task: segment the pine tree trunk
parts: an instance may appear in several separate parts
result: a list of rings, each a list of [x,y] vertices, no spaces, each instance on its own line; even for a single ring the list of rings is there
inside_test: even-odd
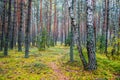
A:
[[[43,22],[42,17],[43,19],[42,12],[42,0],[40,0],[40,26],[42,30],[43,26]]]
[[[52,18],[52,0],[50,0],[50,5],[49,18],[49,27],[48,38],[49,38],[48,43],[48,48],[50,46],[51,40],[51,26],[52,20],[51,22]]]
[[[104,28],[106,28],[105,33],[106,31],[105,36],[105,52],[107,56],[107,54],[108,42],[108,28],[109,22],[108,24],[109,20],[109,0],[105,0],[105,13],[104,18],[105,16],[104,23]]]
[[[35,25],[35,21],[34,23],[35,17],[34,18],[35,14],[35,9],[33,7],[32,12],[32,46],[37,46],[35,44],[36,38],[35,40],[36,36],[36,32]],[[34,3],[33,6],[35,6]]]
[[[57,11],[56,4],[56,0],[55,0],[54,11],[54,24],[53,33],[54,45],[55,45],[56,32],[58,31],[56,31],[57,25]]]
[[[106,24],[105,22],[106,28],[106,32],[105,45],[105,52],[107,56],[108,50],[107,51],[108,45],[108,31],[109,19],[109,0],[106,0],[105,7],[106,11],[105,12]]]
[[[22,31],[23,25],[23,7],[24,3],[23,5],[23,0],[21,0],[20,5],[20,24],[18,34],[18,51],[21,52],[22,50],[22,37],[23,29]]]
[[[8,22],[7,31],[5,37],[5,42],[4,51],[4,55],[7,56],[8,54],[8,47],[9,39],[9,35],[11,23],[11,0],[9,0],[9,5],[8,18]]]
[[[25,44],[25,58],[28,58],[29,57],[29,53],[30,41],[30,28],[31,16],[31,8],[32,0],[28,0],[28,10],[27,23],[26,31]]]
[[[15,42],[14,44],[15,40],[15,33],[14,30],[15,32],[15,27],[17,27],[16,23],[16,19],[17,13],[16,15],[17,8],[17,4],[16,0],[14,0],[14,10],[13,21],[13,25],[12,36],[11,45],[11,49],[13,49]]]
[[[4,4],[3,15],[3,19],[2,23],[3,21],[2,26],[2,32],[1,41],[1,45],[0,49],[2,52],[4,45],[4,41],[5,29],[5,23],[6,11],[6,0],[4,0]]]

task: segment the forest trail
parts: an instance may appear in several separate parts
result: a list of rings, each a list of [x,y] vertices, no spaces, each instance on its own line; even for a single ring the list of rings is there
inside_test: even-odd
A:
[[[57,58],[56,59],[52,61],[48,63],[47,63],[49,67],[53,70],[55,75],[58,79],[56,80],[68,80],[70,79],[66,76],[65,76],[63,71],[60,67],[62,66],[60,65],[56,65],[58,64],[60,59],[64,56],[63,51],[65,54],[68,53],[68,49],[61,48],[57,48],[61,50],[62,51],[58,53],[56,50],[56,57],[55,57],[54,53],[52,57],[53,58]]]
[[[17,50],[9,50],[9,56],[7,57],[2,56],[2,54],[4,53],[0,52],[0,80],[92,80],[99,79],[103,80],[107,78],[109,80],[116,80],[115,78],[116,76],[118,77],[120,69],[120,63],[118,66],[118,64],[120,61],[115,61],[109,60],[103,55],[97,54],[99,68],[95,71],[90,72],[88,71],[84,71],[78,55],[79,55],[76,49],[74,49],[74,57],[75,61],[71,63],[70,61],[69,63],[69,47],[61,46],[62,45],[57,45],[57,46],[49,48],[44,51],[37,51],[39,50],[35,47],[31,47],[30,50],[30,55],[28,59],[24,58],[24,51],[22,52],[17,52]],[[119,71],[117,72],[113,72],[115,71]],[[115,74],[116,74],[118,75],[114,75]],[[107,68],[106,66],[107,64]],[[113,69],[114,71],[112,71]]]
[[[69,78],[65,76],[63,72],[62,73],[61,68],[60,70],[58,64],[57,66],[55,62],[51,62],[49,65],[53,70],[56,76],[57,76],[59,80],[69,80]]]
[[[9,52],[9,56],[7,57],[2,57],[2,52],[0,52],[1,59],[0,62],[0,80],[19,80],[17,79],[22,80],[69,80],[69,77],[64,74],[64,70],[61,68],[61,64],[59,62],[61,58],[67,54],[68,54],[69,50],[69,47],[66,47],[58,45],[58,46],[53,47],[46,49],[48,50],[42,51],[37,51],[39,50],[35,47],[31,47],[30,50],[30,55],[28,59],[24,58],[24,51],[22,52],[17,52],[17,50],[10,50]]]

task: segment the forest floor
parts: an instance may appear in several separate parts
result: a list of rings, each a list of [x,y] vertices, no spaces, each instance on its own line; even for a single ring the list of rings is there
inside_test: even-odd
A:
[[[44,51],[37,51],[39,50],[35,47],[31,47],[30,51],[29,58],[24,58],[24,52],[17,52],[17,50],[9,50],[9,56],[6,57],[2,56],[3,52],[0,52],[0,80],[120,80],[120,60],[109,60],[105,55],[101,54],[97,54],[98,69],[94,71],[84,71],[83,68],[82,64],[80,60],[79,55],[76,48],[74,50],[74,57],[75,61],[73,62],[69,62],[69,47],[66,47],[58,45],[58,46],[53,47],[49,48]]]

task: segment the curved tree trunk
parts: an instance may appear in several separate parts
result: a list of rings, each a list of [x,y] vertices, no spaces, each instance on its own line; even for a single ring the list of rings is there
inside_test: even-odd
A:
[[[82,51],[82,47],[81,47],[81,39],[80,39],[80,19],[82,19],[80,18],[80,1],[78,2],[78,29],[77,29],[76,34],[78,34],[76,35],[78,37],[76,38],[77,40],[76,41],[77,42],[77,48],[78,48],[79,55],[85,70],[87,65],[87,62],[84,56]],[[77,35],[78,35],[78,36]]]
[[[95,54],[95,40],[94,36],[95,38],[94,32],[93,17],[93,0],[87,0],[87,25],[86,23],[87,27],[86,30],[87,28],[87,45],[88,59],[88,64],[82,52],[81,42],[80,41],[80,31],[78,26],[76,26],[76,21],[75,20],[73,7],[74,1],[72,0],[72,5],[73,6],[69,7],[69,11],[70,15],[72,28],[75,34],[75,36],[74,36],[77,43],[77,47],[79,52],[79,55],[84,67],[84,69],[89,70],[93,70],[97,69],[96,52]]]

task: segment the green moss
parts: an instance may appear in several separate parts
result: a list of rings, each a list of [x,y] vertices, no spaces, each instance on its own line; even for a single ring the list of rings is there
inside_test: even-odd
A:
[[[30,57],[27,59],[24,58],[24,49],[23,47],[23,52],[19,52],[18,54],[17,50],[10,50],[9,52],[9,56],[7,57],[3,57],[3,53],[4,52],[0,52],[0,60],[0,80],[47,80],[58,80],[58,79],[53,70],[49,65],[49,63],[53,62],[57,64],[57,65],[64,75],[66,75],[69,79],[70,80],[92,80],[96,79],[105,80],[112,80],[114,79],[119,80],[120,66],[120,61],[116,59],[116,60],[109,59],[103,54],[96,53],[97,60],[97,64],[98,66],[97,70],[93,71],[84,71],[81,61],[79,57],[79,54],[76,47],[74,49],[74,57],[75,61],[71,63],[70,61],[69,63],[69,47],[66,47],[58,45],[58,46],[53,47],[49,48],[48,49],[44,51],[40,51],[35,47],[30,48]],[[83,51],[84,55],[86,58],[87,60],[87,51],[84,47]]]
[[[84,80],[88,80],[99,79],[103,80],[116,79],[114,78],[118,76],[114,75],[114,73],[115,73],[119,74],[120,72],[119,73],[120,69],[119,71],[120,67],[120,63],[119,65],[120,61],[118,60],[111,60],[107,58],[104,54],[99,54],[97,53],[96,55],[97,59],[97,63],[98,67],[97,70],[91,72],[87,71],[89,72],[84,71],[83,66],[82,68],[82,64],[79,57],[79,54],[76,48],[74,50],[74,54],[75,62],[71,63],[67,61],[69,61],[69,53],[61,58],[62,69],[65,69],[65,74],[70,77],[73,78],[75,74],[77,78],[77,79]],[[84,56],[86,57],[86,61],[87,59],[87,50],[85,49],[83,49]],[[86,77],[87,75],[87,79]],[[67,71],[69,72],[66,72]]]

